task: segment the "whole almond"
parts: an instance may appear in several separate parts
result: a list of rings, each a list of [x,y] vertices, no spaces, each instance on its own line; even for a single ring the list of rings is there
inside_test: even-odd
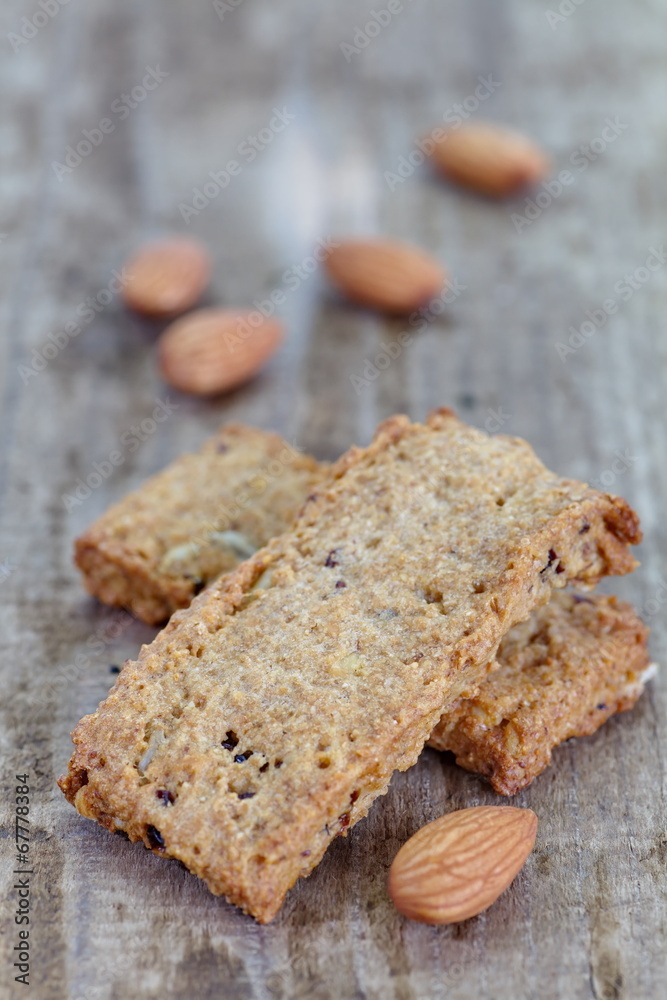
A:
[[[424,826],[402,846],[392,864],[389,877],[389,892],[399,912],[414,920],[434,924],[443,924],[461,921],[478,914],[492,904],[510,884],[524,864],[533,847],[537,829],[537,817],[532,810],[509,807],[482,806],[456,811]]]
[[[431,155],[436,166],[450,179],[486,195],[498,197],[510,195],[541,180],[549,170],[549,157],[530,140],[519,133],[488,123],[467,124],[457,129],[449,130],[441,141],[436,144]]]
[[[332,281],[347,298],[360,305],[392,313],[405,313],[413,310],[440,293],[446,279],[445,271],[440,264],[425,252],[411,245],[391,240],[352,240],[341,242],[327,257],[325,266]]]
[[[123,288],[123,298],[127,306],[142,314],[154,317],[170,317],[190,309],[199,300],[209,281],[211,272],[211,264],[208,252],[199,242],[188,238],[175,238],[149,244],[138,250],[124,265],[128,278]]]
[[[225,392],[250,379],[268,360],[278,348],[283,338],[283,327],[279,322],[266,318],[259,312],[244,312],[216,309],[202,309],[185,316],[169,326],[158,342],[159,367],[164,378],[169,384],[182,391],[205,395]]]

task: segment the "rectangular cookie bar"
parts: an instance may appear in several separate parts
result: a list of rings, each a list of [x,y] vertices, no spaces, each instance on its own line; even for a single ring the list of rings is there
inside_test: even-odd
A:
[[[628,547],[640,539],[637,517],[623,501],[548,472],[523,440],[489,436],[458,421],[450,411],[439,411],[423,426],[397,416],[382,424],[368,449],[351,448],[336,464],[288,531],[207,589],[124,668],[108,698],[74,730],[75,752],[60,787],[79,812],[165,856],[177,858],[217,892],[265,923],[275,916],[288,889],[319,862],[330,841],[365,815],[374,799],[385,792],[393,771],[413,765],[445,707],[479,684],[505,633],[568,581],[590,586],[609,573],[628,573],[636,565]]]
[[[313,461],[298,454],[276,435],[235,424],[222,430],[195,455],[184,456],[101,519],[76,543],[81,565],[89,567],[90,591],[111,602],[132,604],[137,615],[152,624],[191,602],[196,587],[229,569],[267,541],[266,531],[281,532],[293,518],[296,508],[324,473]],[[551,749],[567,738],[594,731],[613,713],[632,707],[643,688],[635,679],[647,663],[646,630],[628,605],[615,605],[612,599],[595,597],[588,602],[596,609],[592,613],[570,596],[558,592],[548,606],[514,629],[500,647],[499,656],[503,669],[484,684],[478,698],[462,700],[436,726],[429,745],[457,753],[460,765],[487,775],[499,794],[516,794],[550,763]],[[151,531],[154,558],[153,581],[161,596],[147,607],[145,575],[139,587],[130,567],[147,559],[146,531]],[[217,500],[224,490],[232,493],[241,481],[250,484],[252,502],[232,509]],[[605,676],[604,663],[611,658],[613,676]],[[278,462],[268,474],[261,463]],[[222,531],[235,517],[235,529]],[[168,553],[156,562],[155,552]],[[633,637],[644,633],[643,644]],[[210,530],[215,516],[217,530]]]
[[[296,508],[325,472],[312,460],[298,454],[276,435],[239,425],[225,427],[196,454],[182,457],[97,522],[77,543],[81,563],[90,565],[90,589],[100,597],[109,596],[111,551],[116,550],[110,603],[132,604],[136,614],[151,623],[188,604],[199,581],[207,582],[254,552],[272,529],[278,535],[293,519]],[[612,599],[595,597],[589,602],[597,609],[591,613],[571,596],[557,593],[547,607],[533,614],[535,619],[515,627],[499,648],[502,670],[483,686],[478,698],[460,701],[436,727],[429,744],[458,753],[460,765],[487,775],[499,794],[515,794],[548,765],[553,747],[573,735],[592,732],[612,714],[632,706],[643,687],[632,681],[623,685],[634,655],[636,671],[647,665],[646,643],[633,645],[635,634],[647,632],[629,605],[615,605]],[[146,606],[145,585],[138,587],[129,567],[147,559],[147,531],[151,532],[154,559],[153,580],[160,593],[159,605]],[[224,490],[233,493],[240,481],[250,485],[251,502],[231,508],[217,500]],[[605,656],[611,657],[614,677],[604,677]],[[511,717],[516,710],[523,740],[518,741]],[[221,531],[235,517],[235,530]],[[154,553],[172,552],[156,562]],[[119,560],[125,565],[124,577],[117,568]],[[571,695],[566,708],[560,701]],[[278,462],[268,473],[267,463]],[[215,515],[217,530],[210,530]]]
[[[75,543],[75,559],[90,593],[106,604],[125,607],[148,624],[160,624],[177,608],[187,607],[195,595],[208,583],[254,553],[292,522],[303,502],[322,477],[324,468],[311,457],[300,454],[278,435],[238,424],[225,426],[196,453],[183,455],[100,517]]]
[[[558,744],[574,736],[591,735],[613,714],[633,707],[649,677],[648,630],[631,606],[612,597],[594,595],[590,597],[559,592],[543,607],[533,612],[529,619],[515,626],[502,641],[497,657],[498,668],[486,680],[475,697],[461,699],[451,706],[434,730],[428,743],[437,749],[453,751],[460,766],[486,776],[497,793],[511,796],[524,788],[550,764],[552,751]]]

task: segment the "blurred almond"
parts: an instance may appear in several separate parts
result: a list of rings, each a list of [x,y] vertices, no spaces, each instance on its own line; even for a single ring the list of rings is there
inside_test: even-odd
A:
[[[278,322],[264,317],[258,311],[246,312],[216,309],[202,309],[187,315],[169,326],[158,342],[159,367],[165,380],[174,387],[183,391],[199,394],[215,394],[227,391],[250,379],[273,355],[283,339],[283,326]]]
[[[440,293],[446,280],[446,274],[440,263],[420,249],[394,240],[343,240],[328,255],[325,266],[332,281],[347,298],[360,305],[392,313],[404,313],[412,311]]]
[[[488,123],[473,123],[448,131],[444,137],[435,147],[431,155],[436,167],[450,179],[486,195],[500,197],[510,195],[543,179],[549,169],[549,157],[529,139],[519,133]]]
[[[129,277],[123,289],[123,297],[127,306],[144,315],[155,317],[171,317],[192,308],[200,298],[210,279],[211,265],[209,254],[203,245],[189,238],[174,238],[143,246],[124,265]]]
[[[537,829],[537,817],[532,810],[509,807],[484,806],[465,809],[451,813],[423,827],[403,845],[392,863],[389,878],[389,891],[396,908],[404,915],[416,921],[434,924],[446,924],[468,919],[489,907],[509,885],[523,866],[533,847]]]

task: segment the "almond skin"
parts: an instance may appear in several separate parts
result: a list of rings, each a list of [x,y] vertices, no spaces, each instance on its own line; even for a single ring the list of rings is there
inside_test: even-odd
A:
[[[158,355],[161,374],[170,385],[185,392],[207,395],[225,392],[249,380],[277,350],[283,338],[283,327],[278,321],[264,318],[260,313],[215,309],[202,309],[185,316],[169,326],[158,341]]]
[[[432,159],[437,168],[450,179],[462,185],[492,197],[504,197],[515,193],[542,180],[549,170],[550,162],[546,154],[530,140],[520,134],[489,123],[474,123],[449,131],[433,150]]]
[[[482,806],[456,811],[424,826],[402,846],[392,864],[389,877],[389,892],[396,908],[409,919],[431,924],[445,924],[462,921],[478,914],[490,906],[509,885],[523,866],[534,845],[537,829],[537,817],[532,810],[509,807]]]
[[[126,306],[144,315],[157,318],[172,317],[193,307],[200,298],[210,279],[211,263],[207,250],[197,241],[187,238],[175,238],[148,244],[138,250],[124,265],[129,276],[122,293]]]
[[[439,263],[423,251],[411,245],[391,240],[351,240],[341,242],[327,257],[325,266],[332,281],[348,299],[362,306],[397,314],[411,312],[441,292],[446,279],[446,273]]]

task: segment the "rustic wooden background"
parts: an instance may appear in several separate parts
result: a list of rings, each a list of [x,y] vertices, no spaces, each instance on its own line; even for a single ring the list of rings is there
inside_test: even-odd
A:
[[[536,851],[512,887],[490,911],[459,926],[436,929],[404,921],[387,901],[386,871],[400,844],[423,823],[457,807],[500,801],[486,786],[432,751],[402,777],[347,840],[338,840],[314,875],[295,889],[274,924],[262,928],[217,898],[175,862],[163,861],[78,817],[53,784],[70,756],[69,732],[81,715],[94,709],[114,679],[109,667],[134,654],[152,631],[87,599],[71,564],[72,538],[114,500],[230,418],[275,428],[325,459],[368,439],[377,420],[399,410],[421,419],[433,405],[448,403],[476,425],[526,436],[550,466],[622,493],[640,510],[646,534],[640,572],[613,588],[634,600],[652,624],[654,659],[666,662],[667,559],[666,497],[667,268],[644,269],[661,258],[667,211],[667,4],[658,0],[577,0],[408,0],[362,51],[342,50],[386,0],[281,0],[199,0],[72,0],[23,42],[39,4],[5,0],[0,11],[2,111],[0,122],[1,497],[2,743],[8,809],[15,772],[31,773],[34,865],[32,990],[13,984],[10,954],[14,944],[11,837],[4,840],[1,996],[114,1000],[182,997],[443,1000],[514,998],[645,1000],[667,996],[665,926],[665,678],[652,685],[636,710],[557,752],[553,767],[515,801],[535,809],[541,821]],[[208,242],[217,264],[209,301],[243,306],[283,285],[282,272],[307,258],[318,236],[384,233],[418,242],[445,261],[462,290],[389,366],[358,391],[351,379],[405,328],[336,302],[317,273],[286,295],[287,345],[260,378],[227,398],[205,403],[168,391],[156,375],[152,349],[158,328],[127,315],[115,298],[88,322],[79,311],[88,298],[103,300],[126,252],[148,236],[189,231]],[[515,124],[542,142],[574,180],[519,233],[511,218],[525,202],[492,204],[448,187],[421,168],[393,187],[384,177],[428,130],[491,74],[494,93],[471,113]],[[231,159],[242,161],[242,172],[187,225],[178,208]],[[106,116],[115,129],[68,174],[52,166]],[[63,497],[119,447],[124,462],[70,511]],[[557,349],[608,298],[619,308],[578,349],[561,359]],[[269,124],[276,107],[295,117],[250,163],[239,144]],[[140,84],[149,67],[168,76],[123,119],[114,102]],[[133,430],[166,397],[178,405],[173,415],[136,445]],[[81,332],[56,351],[45,346],[74,320]],[[617,136],[601,149],[606,120],[616,121]],[[581,165],[581,144],[593,150],[586,170]]]

